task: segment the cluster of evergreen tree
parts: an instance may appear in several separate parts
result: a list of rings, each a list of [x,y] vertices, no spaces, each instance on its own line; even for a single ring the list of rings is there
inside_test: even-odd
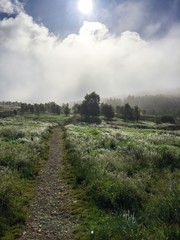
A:
[[[112,105],[106,103],[102,103],[101,106],[101,115],[103,116],[108,120],[109,120],[115,117],[115,112],[113,107],[112,106]]]
[[[73,109],[74,114],[80,114],[86,120],[92,120],[97,118],[101,115],[105,117],[108,121],[114,118],[115,116],[123,118],[125,120],[138,121],[140,117],[140,112],[138,106],[135,106],[133,109],[129,104],[125,104],[125,106],[120,107],[120,106],[116,108],[116,112],[115,110],[111,104],[105,103],[101,103],[100,105],[100,96],[94,92],[90,93],[92,94],[86,94],[86,95],[82,103],[83,104],[75,104],[72,109]]]
[[[72,109],[74,114],[76,115],[77,114],[81,115],[82,118],[87,122],[98,122],[99,120],[98,118],[100,114],[100,96],[94,92],[91,93],[86,95],[82,103],[80,104],[75,104]]]
[[[123,106],[118,106],[116,107],[116,111],[117,117],[123,118],[126,121],[130,120],[131,121],[138,121],[140,118],[140,111],[138,107],[139,106],[132,107],[127,103]]]
[[[21,106],[20,110],[22,114],[27,113],[41,114],[42,113],[58,114],[65,114],[66,116],[70,114],[70,111],[69,104],[64,104],[61,106],[60,106],[54,102],[48,102],[50,103],[41,104],[43,103],[37,104],[32,104],[22,103]]]

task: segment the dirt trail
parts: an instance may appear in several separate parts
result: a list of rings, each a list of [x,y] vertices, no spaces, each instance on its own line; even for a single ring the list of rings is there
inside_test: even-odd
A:
[[[27,220],[26,226],[24,230],[23,235],[19,240],[73,240],[73,230],[77,223],[75,217],[72,213],[72,207],[77,201],[71,193],[71,188],[62,177],[62,174],[64,170],[64,167],[62,159],[62,141],[61,130],[62,129],[58,128],[54,130],[49,146],[49,158],[43,171],[40,177],[37,189],[37,193],[30,211],[30,215]]]

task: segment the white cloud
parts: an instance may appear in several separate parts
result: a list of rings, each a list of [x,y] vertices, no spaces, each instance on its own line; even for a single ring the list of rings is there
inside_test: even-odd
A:
[[[179,8],[179,0],[165,1],[163,5],[158,2],[160,1],[154,0],[127,0],[125,1],[110,1],[109,7],[102,10],[98,12],[98,16],[99,15],[102,22],[106,22],[109,28],[117,34],[127,30],[140,32],[143,36],[147,39],[153,38],[167,33],[168,31],[173,25],[176,20],[176,16]]]
[[[4,13],[11,14],[18,13],[23,10],[23,6],[22,3],[21,3],[17,0],[0,0],[0,14],[1,12]]]
[[[127,1],[123,1],[118,4],[113,1],[110,5],[108,9],[105,9],[99,13],[103,22],[107,22],[110,27],[117,33],[120,33],[127,30],[142,30],[144,27],[146,23],[147,13],[147,2],[143,0],[133,1],[135,0],[131,0]]]
[[[141,38],[138,33],[127,31],[117,36],[110,34],[106,26],[98,22],[85,22],[78,34],[72,34],[63,40],[49,33],[47,28],[34,22],[32,18],[24,13],[20,13],[15,18],[3,19],[0,23],[0,100],[12,100],[36,102],[41,102],[54,101],[59,102],[81,99],[85,94],[94,90],[102,96],[112,96],[150,89],[153,90],[172,87],[180,87],[179,79],[180,73],[179,65],[180,59],[179,36],[180,38],[180,27],[176,26],[165,38],[148,43]]]
[[[104,24],[97,22],[88,22],[86,20],[80,30],[80,36],[83,38],[88,39],[86,38],[91,38],[95,40],[101,40],[105,38],[108,32],[108,30]]]

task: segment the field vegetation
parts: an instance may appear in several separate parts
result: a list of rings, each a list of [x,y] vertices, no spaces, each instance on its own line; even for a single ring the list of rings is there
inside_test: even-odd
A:
[[[118,122],[107,124],[103,122],[101,125],[88,125],[84,124],[74,125],[67,125],[65,128],[67,153],[76,177],[76,187],[84,190],[86,194],[85,198],[89,199],[90,204],[82,217],[82,225],[79,230],[79,234],[77,239],[100,239],[123,240],[156,239],[160,240],[171,239],[179,239],[180,235],[180,189],[179,180],[180,174],[179,170],[180,166],[180,130],[174,131],[163,130],[166,128],[165,124],[157,125],[163,129],[157,129],[155,123],[145,122],[135,123]]]
[[[162,240],[175,240],[180,238],[180,147],[180,128],[178,114],[170,115],[166,112],[158,112],[159,115],[147,115],[136,105],[126,103],[114,106],[108,103],[101,103],[99,95],[94,92],[86,95],[81,104],[76,104],[70,109],[68,104],[58,105],[53,102],[46,104],[19,104],[16,109],[14,103],[11,110],[12,117],[6,118],[8,112],[4,110],[2,115],[4,119],[0,119],[0,240],[14,240],[21,234],[22,225],[24,224],[37,181],[37,177],[48,155],[47,139],[54,125],[64,127],[65,153],[64,158],[67,168],[64,173],[64,177],[74,188],[74,194],[80,197],[74,213],[79,217],[80,225],[76,228],[75,238],[81,240],[95,239],[100,240],[149,240],[153,239]],[[154,121],[144,121],[148,119]]]
[[[5,240],[16,239],[21,232],[22,226],[25,222],[28,207],[34,193],[34,189],[39,170],[47,158],[47,149],[46,140],[54,124],[37,121],[27,120],[21,117],[0,119],[0,239]]]

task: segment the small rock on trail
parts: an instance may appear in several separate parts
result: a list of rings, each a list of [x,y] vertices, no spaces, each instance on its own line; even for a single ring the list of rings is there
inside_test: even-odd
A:
[[[30,215],[27,220],[25,229],[20,239],[19,240],[73,240],[73,230],[77,223],[75,216],[71,214],[72,204],[76,204],[77,200],[72,194],[70,185],[68,185],[62,176],[64,169],[62,158],[62,134],[60,128],[55,128],[52,137],[49,144],[49,158],[43,171],[39,178],[37,189],[37,193],[31,208],[30,211]]]

